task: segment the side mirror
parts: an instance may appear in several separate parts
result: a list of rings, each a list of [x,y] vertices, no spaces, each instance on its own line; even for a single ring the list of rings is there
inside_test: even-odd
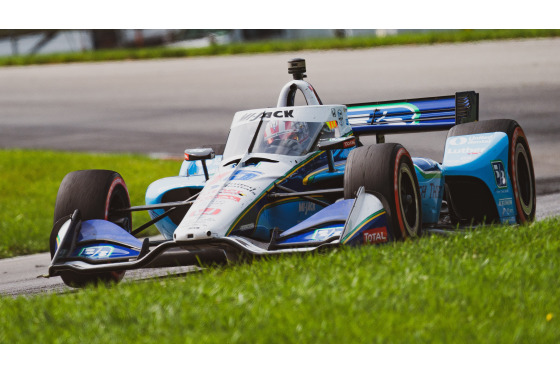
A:
[[[186,149],[184,152],[184,156],[186,161],[196,161],[200,160],[202,163],[204,173],[206,181],[209,179],[209,175],[208,170],[206,164],[206,160],[213,159],[215,158],[215,151],[211,148],[199,148],[197,149]]]
[[[185,149],[184,154],[185,160],[190,161],[192,161],[214,159],[215,155],[214,149],[210,148],[199,148],[195,149]]]
[[[319,150],[326,150],[324,151],[339,149],[343,149],[350,148],[356,146],[356,140],[354,136],[344,138],[338,138],[324,139],[319,142],[318,146]]]

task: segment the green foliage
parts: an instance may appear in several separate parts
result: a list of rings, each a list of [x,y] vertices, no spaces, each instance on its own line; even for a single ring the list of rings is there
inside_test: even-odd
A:
[[[79,292],[15,298],[0,297],[0,342],[7,343],[557,343],[560,339],[560,304],[558,271],[560,263],[560,219],[551,219],[528,226],[514,227],[489,227],[447,236],[433,236],[386,245],[341,249],[323,254],[274,258],[249,264],[210,269],[182,277],[123,283],[113,287],[88,288]]]
[[[120,155],[21,150],[0,150],[0,201],[0,258],[17,255],[48,251],[48,241],[53,222],[54,208],[58,187],[64,176],[71,171],[85,169],[106,169],[118,171],[123,177],[129,190],[132,205],[145,205],[144,196],[147,187],[152,181],[164,177],[178,175],[181,162],[155,160],[139,155]],[[133,214],[133,226],[137,227],[150,219],[146,211]],[[155,228],[145,234],[158,234]]]
[[[368,48],[393,45],[422,44],[468,42],[487,40],[551,37],[560,37],[560,30],[547,30],[541,29],[533,30],[523,29],[521,30],[471,30],[437,31],[425,33],[406,33],[382,37],[371,36],[321,39],[295,40],[277,40],[262,42],[222,45],[216,45],[200,48],[168,48],[162,47],[133,49],[106,50],[51,54],[47,55],[19,56],[4,57],[0,58],[0,66],[85,62],[168,58],[260,53],[283,52],[306,50],[349,49]]]

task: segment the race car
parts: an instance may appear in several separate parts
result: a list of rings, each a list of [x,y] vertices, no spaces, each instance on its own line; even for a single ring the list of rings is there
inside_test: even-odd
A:
[[[288,62],[288,71],[294,78],[281,89],[276,107],[238,111],[234,116],[225,146],[186,149],[179,175],[154,181],[146,190],[146,205],[131,207],[126,184],[118,172],[106,170],[82,170],[69,173],[61,182],[56,201],[53,228],[50,239],[51,262],[49,276],[59,276],[70,286],[81,287],[91,283],[121,280],[126,270],[148,267],[226,263],[290,253],[308,253],[339,246],[378,244],[485,223],[520,224],[534,220],[536,207],[535,179],[529,143],[517,121],[506,119],[478,121],[478,94],[472,91],[437,97],[351,104],[325,105],[306,78],[305,59],[294,59]],[[400,144],[384,142],[385,134],[448,130],[442,164],[428,158],[414,157]],[[131,211],[149,211],[151,221],[132,229]],[[149,225],[155,225],[164,239],[136,238]],[[365,145],[360,141],[366,136],[376,136],[376,144]],[[307,105],[295,106],[297,92],[302,93]]]

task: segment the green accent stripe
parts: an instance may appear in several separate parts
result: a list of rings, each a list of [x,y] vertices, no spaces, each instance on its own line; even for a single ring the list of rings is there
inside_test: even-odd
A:
[[[361,110],[365,110],[372,109],[370,110],[378,109],[398,107],[404,107],[413,112],[410,120],[415,120],[421,117],[421,112],[419,108],[415,105],[411,103],[407,102],[394,102],[396,103],[374,104],[376,103],[366,105],[354,106],[349,106],[348,109],[349,112],[356,109]],[[416,120],[414,124],[418,123]],[[349,115],[353,115],[350,112]]]
[[[316,175],[317,175],[328,170],[328,166],[323,168],[322,168],[311,173],[304,177],[302,183],[305,185],[309,184],[307,183],[312,183]],[[346,161],[339,161],[334,163],[335,171],[336,171],[337,167],[341,166]]]
[[[414,109],[415,112],[420,112],[419,108],[415,105],[409,102],[393,102],[389,103],[377,104],[375,103],[357,106],[350,105],[347,109],[363,109],[376,108],[397,107],[409,107],[409,109]]]
[[[436,171],[430,172],[426,172],[424,171],[416,165],[414,165],[415,168],[417,172],[418,172],[426,179],[430,179],[441,178],[442,174],[441,172]]]
[[[382,209],[378,211],[369,216],[364,220],[351,232],[344,237],[341,241],[342,244],[344,244],[358,231],[369,222],[385,213],[386,213],[384,209]]]

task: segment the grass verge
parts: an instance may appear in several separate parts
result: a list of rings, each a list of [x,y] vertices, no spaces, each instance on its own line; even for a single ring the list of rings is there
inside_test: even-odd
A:
[[[53,222],[54,209],[58,187],[64,176],[71,171],[85,169],[106,169],[118,171],[123,177],[128,187],[132,205],[143,205],[146,188],[152,181],[164,177],[178,175],[181,162],[173,161],[152,160],[146,156],[129,155],[90,154],[63,152],[20,150],[0,150],[0,206],[0,258],[32,253],[48,251],[48,241]],[[149,217],[145,211],[133,214],[133,224],[136,228],[142,223],[148,221]],[[153,228],[145,234],[157,234],[157,229]]]
[[[36,297],[0,298],[0,341],[4,343],[557,343],[560,339],[560,304],[558,271],[560,263],[560,219],[550,219],[524,227],[490,227],[446,237],[432,237],[375,247],[347,248],[321,255],[281,257],[249,264],[213,269],[180,278],[171,278],[121,284],[111,288],[90,288],[76,293],[54,294]]]
[[[560,36],[560,30],[531,29],[512,30],[468,30],[438,31],[423,33],[407,33],[382,37],[368,36],[361,37],[297,40],[279,40],[250,43],[237,43],[226,45],[217,45],[201,48],[168,48],[164,47],[131,49],[105,50],[41,55],[0,57],[0,66],[13,66],[78,62],[87,62],[148,59],[205,56],[283,52],[308,50],[349,49],[367,48],[396,45],[471,42],[486,40],[518,39],[523,38],[554,37]]]

